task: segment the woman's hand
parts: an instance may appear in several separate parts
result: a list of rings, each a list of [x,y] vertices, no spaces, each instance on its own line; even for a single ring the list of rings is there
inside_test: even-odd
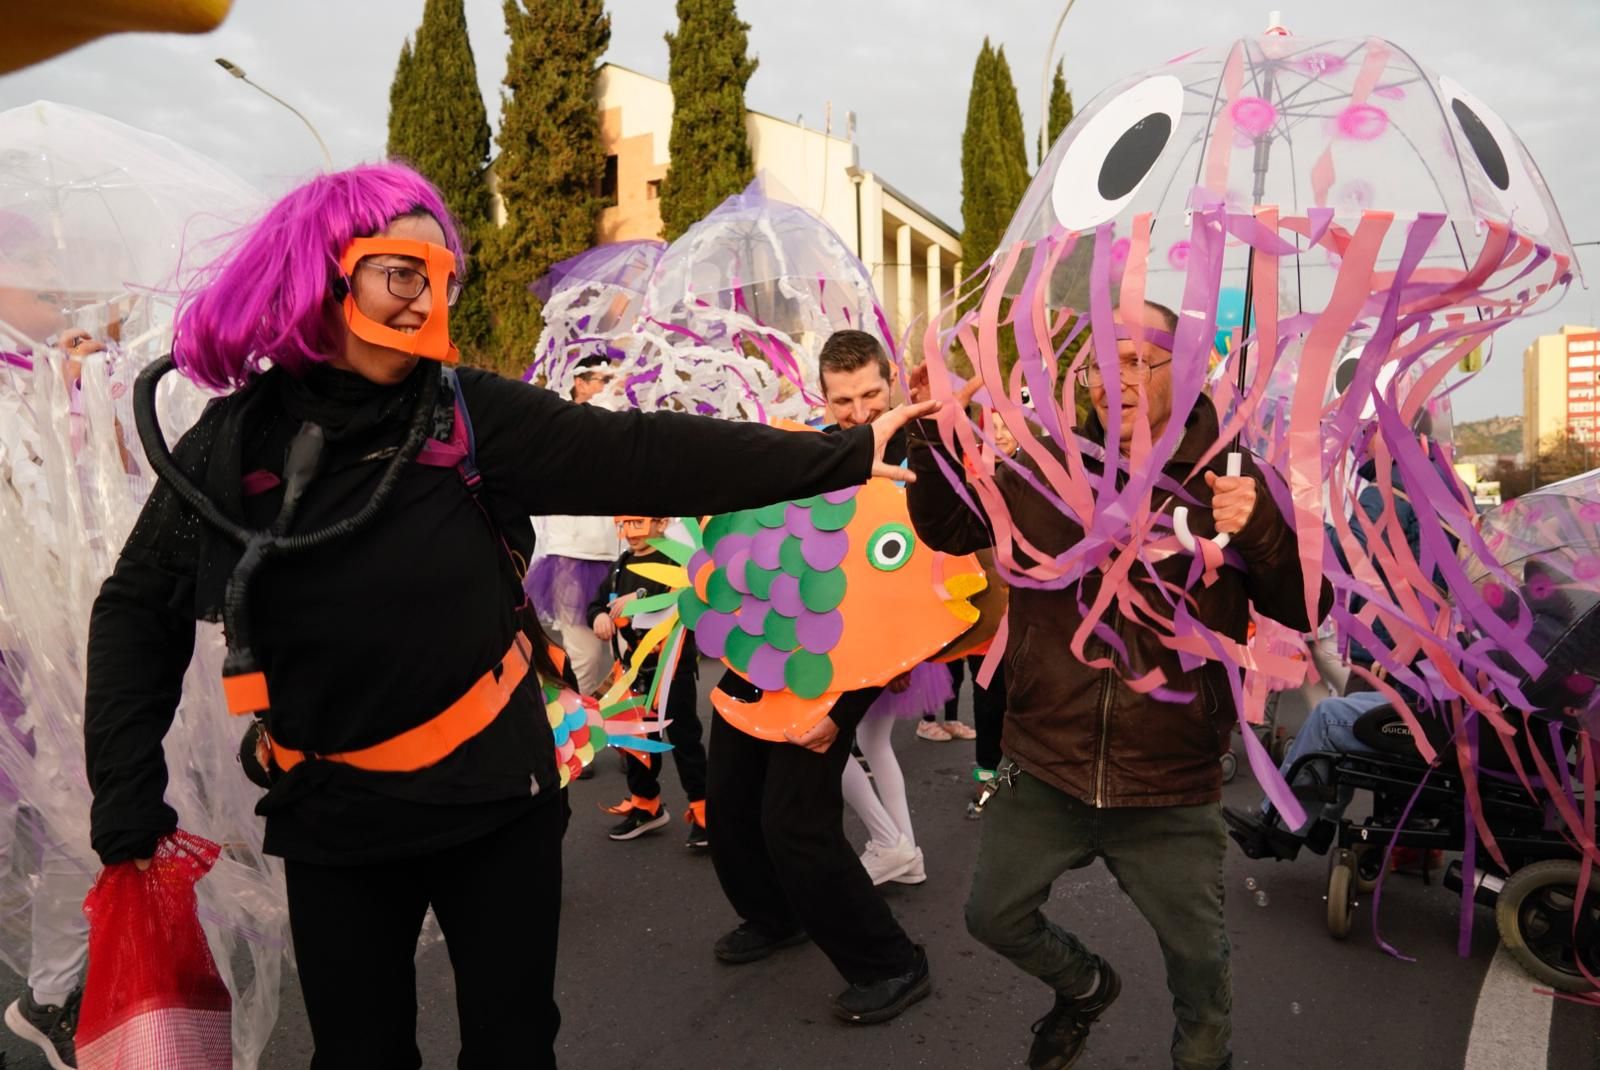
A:
[[[906,468],[884,462],[885,450],[894,435],[910,421],[928,416],[938,411],[939,402],[925,401],[902,404],[873,420],[871,424],[875,440],[875,448],[872,475],[906,483],[916,482],[915,474]]]
[[[602,613],[593,621],[592,629],[597,638],[608,643],[615,636],[615,627],[611,617],[607,613]]]

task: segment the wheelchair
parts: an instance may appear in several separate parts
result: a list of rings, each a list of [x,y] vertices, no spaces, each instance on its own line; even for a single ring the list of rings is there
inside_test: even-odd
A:
[[[1360,897],[1371,892],[1381,875],[1389,846],[1457,853],[1464,851],[1472,817],[1467,813],[1464,779],[1451,747],[1435,739],[1440,761],[1431,768],[1420,756],[1408,725],[1396,711],[1385,705],[1367,712],[1355,723],[1354,732],[1371,753],[1313,753],[1296,761],[1287,778],[1300,794],[1313,793],[1322,803],[1348,799],[1360,790],[1371,794],[1371,814],[1361,821],[1319,819],[1306,831],[1305,846],[1328,857],[1326,928],[1336,940],[1349,935]],[[1480,737],[1478,788],[1484,818],[1506,861],[1504,870],[1480,847],[1476,853],[1473,900],[1494,909],[1500,940],[1521,966],[1539,981],[1561,991],[1584,992],[1593,989],[1584,972],[1600,978],[1600,877],[1587,889],[1581,911],[1574,911],[1584,867],[1581,853],[1561,835],[1559,815],[1549,800],[1529,795],[1494,732],[1485,730]],[[1554,745],[1535,720],[1515,737],[1524,770],[1537,779],[1529,747],[1537,745],[1551,769],[1568,768],[1570,735]],[[1442,884],[1458,894],[1463,885],[1462,864],[1457,858],[1445,869]]]

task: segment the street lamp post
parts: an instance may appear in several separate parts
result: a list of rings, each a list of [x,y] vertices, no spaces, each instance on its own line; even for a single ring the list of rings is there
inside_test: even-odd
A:
[[[249,79],[241,68],[224,58],[218,57],[214,62],[230,74],[256,89],[291,112],[302,122],[315,138],[323,155],[326,170],[333,171],[331,156],[325,142],[308,118],[286,101]]]
[[[1075,0],[1067,0],[1055,25],[1045,54],[1041,82],[1040,147],[1040,159],[1050,147],[1045,143],[1048,131],[1048,101],[1051,76],[1051,61],[1054,57],[1058,38],[1067,16],[1074,5]]]

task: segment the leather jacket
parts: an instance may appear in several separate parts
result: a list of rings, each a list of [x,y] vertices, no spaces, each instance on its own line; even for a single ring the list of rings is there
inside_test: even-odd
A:
[[[1054,591],[1011,586],[1006,656],[1007,712],[1001,749],[1027,772],[1085,802],[1102,807],[1195,805],[1220,801],[1222,778],[1218,759],[1227,750],[1236,712],[1224,668],[1211,660],[1188,672],[1154,629],[1123,618],[1114,601],[1103,619],[1127,648],[1129,663],[1125,670],[1089,668],[1070,650],[1073,635],[1099,592],[1102,573],[1093,570],[1076,584]],[[1234,640],[1246,641],[1251,603],[1262,614],[1303,632],[1319,623],[1307,619],[1296,539],[1263,483],[1248,522],[1231,540],[1247,569],[1224,566],[1211,586],[1186,583],[1192,559],[1181,552],[1156,564],[1156,575],[1191,598],[1190,613],[1201,624]],[[924,422],[911,437],[910,464],[919,479],[908,488],[910,513],[919,537],[936,550],[966,554],[993,543],[987,522],[963,505],[938,468],[933,452],[941,448],[934,425]],[[1007,467],[997,479],[1015,528],[1045,555],[1061,554],[1081,537],[1082,529]],[[1181,481],[1219,435],[1218,417],[1209,399],[1202,397],[1190,416],[1183,437],[1164,474]],[[1190,528],[1198,535],[1214,535],[1209,507],[1211,491],[1201,470],[1184,484],[1200,507],[1191,509]],[[1126,681],[1162,669],[1169,691],[1193,693],[1188,701],[1169,701],[1133,690]],[[1165,602],[1140,565],[1132,578],[1153,607]],[[1113,653],[1107,641],[1091,635],[1084,652],[1093,659]],[[1332,605],[1332,589],[1323,579],[1318,620]],[[1172,509],[1172,495],[1158,488],[1153,497],[1163,513]],[[1261,470],[1247,453],[1241,471],[1261,482]],[[1220,476],[1225,474],[1225,452],[1207,465]],[[1084,435],[1104,439],[1092,414]],[[1085,457],[1091,473],[1099,465]]]

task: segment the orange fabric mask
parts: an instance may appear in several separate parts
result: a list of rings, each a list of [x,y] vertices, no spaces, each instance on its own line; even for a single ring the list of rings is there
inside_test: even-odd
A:
[[[418,240],[374,237],[355,238],[342,254],[339,267],[344,277],[349,280],[359,261],[368,256],[387,254],[410,257],[423,261],[433,297],[426,320],[415,333],[407,334],[374,321],[357,308],[352,285],[348,286],[343,303],[345,318],[351,332],[365,341],[412,355],[449,364],[460,363],[459,349],[450,341],[448,325],[449,313],[448,290],[450,280],[456,276],[455,255],[444,246]]]

